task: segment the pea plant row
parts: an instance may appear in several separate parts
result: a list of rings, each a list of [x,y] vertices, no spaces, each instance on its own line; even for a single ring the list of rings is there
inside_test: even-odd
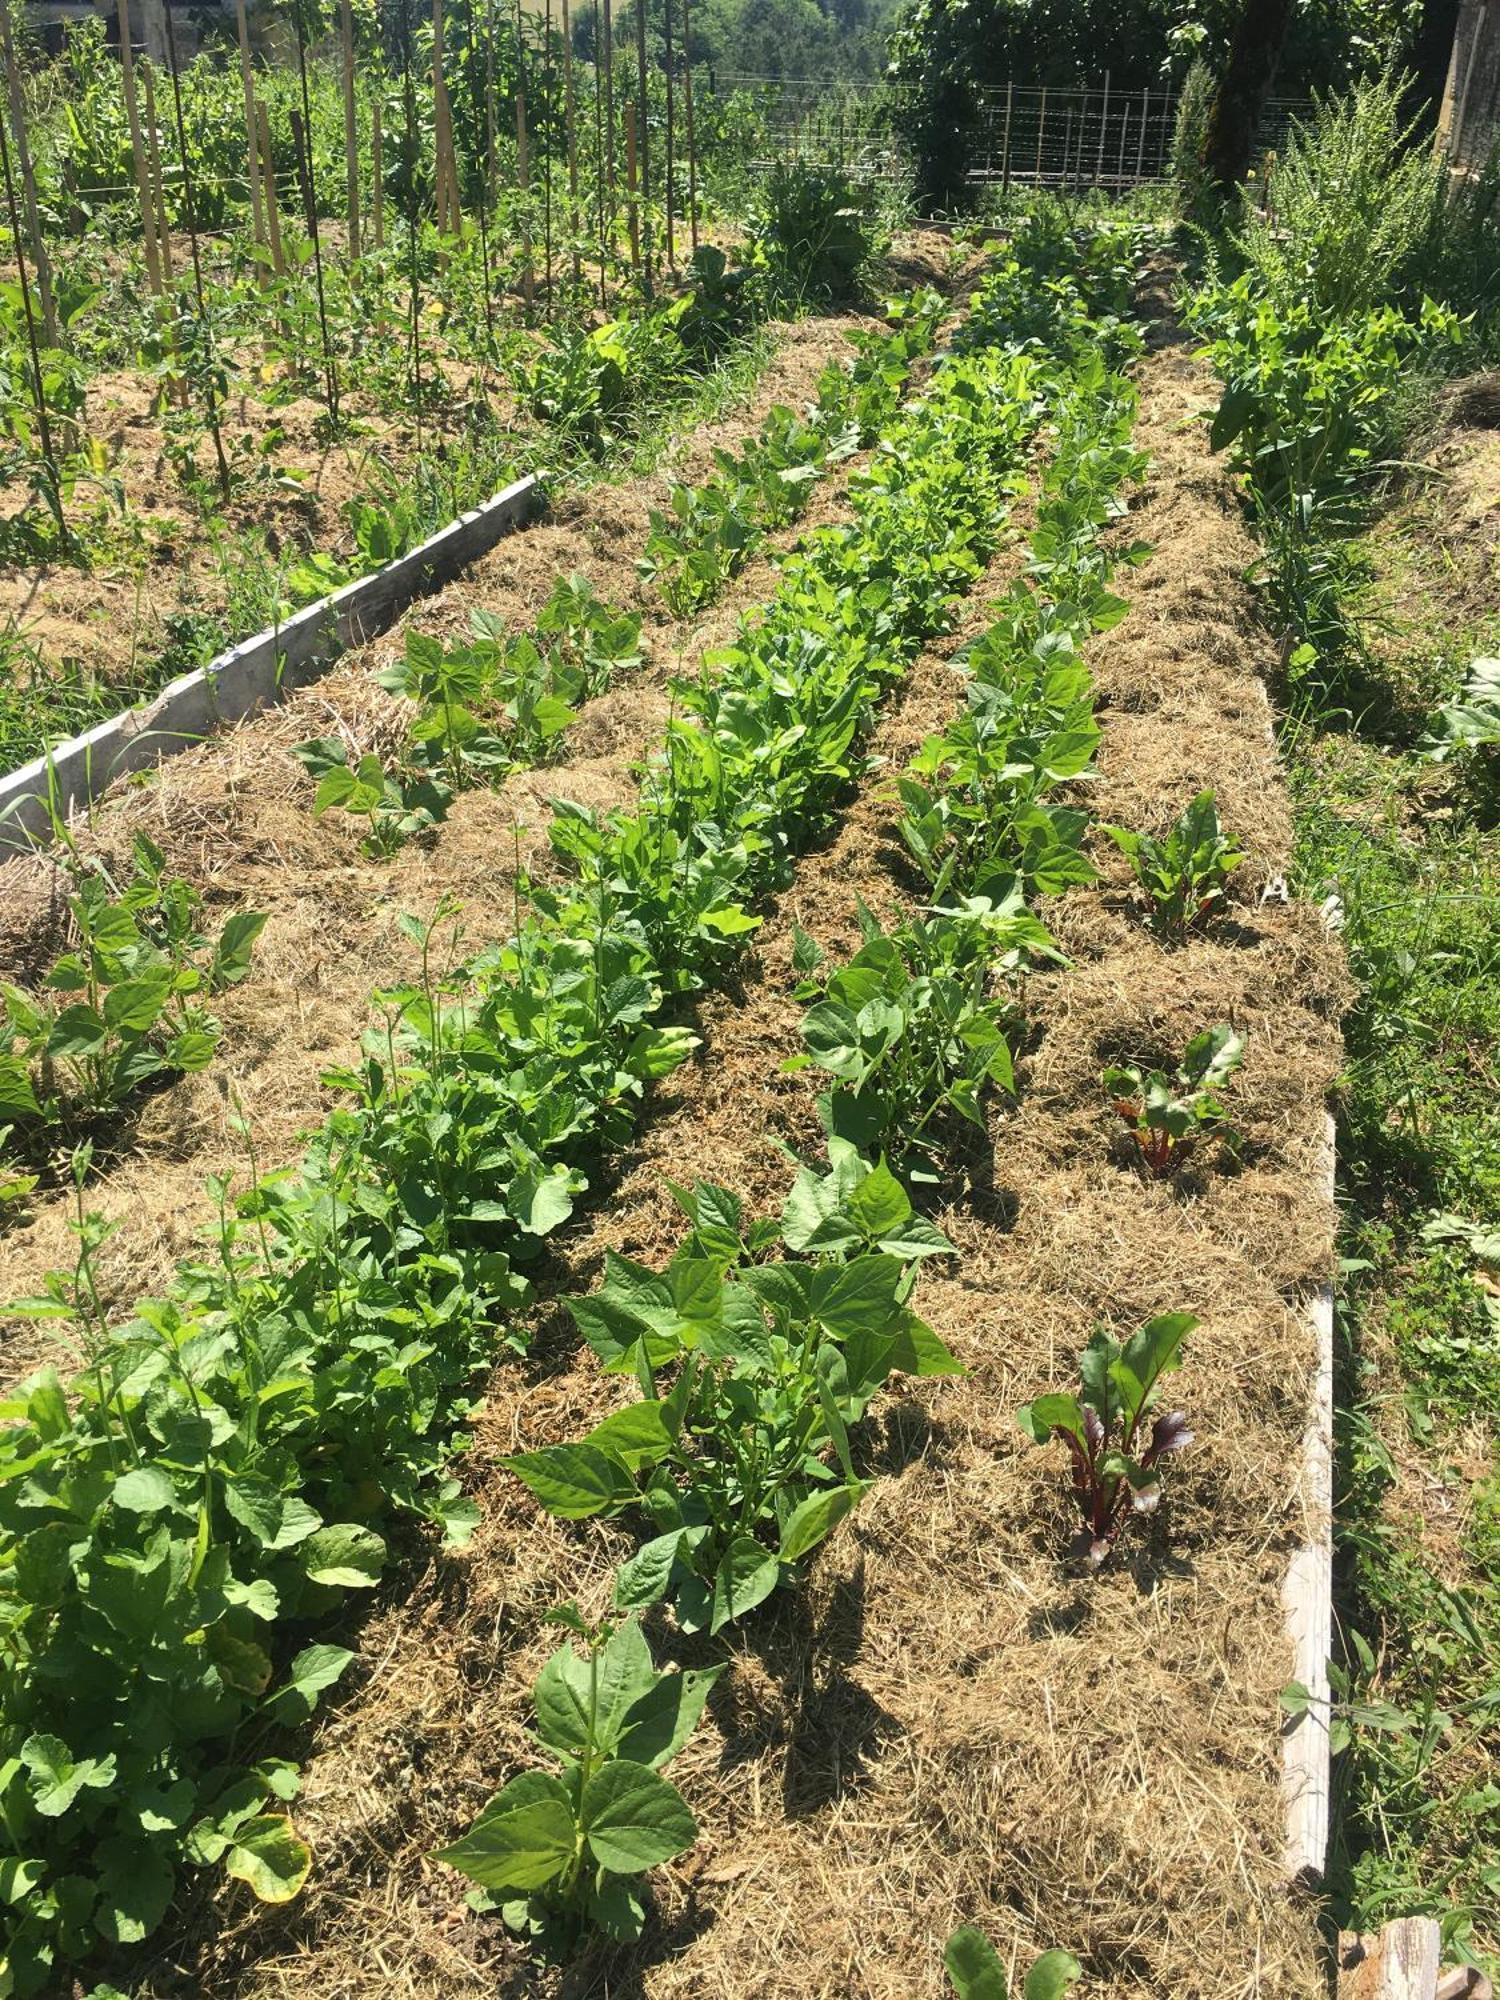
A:
[[[49,1370],[19,1386],[0,1416],[0,1888],[11,1917],[0,1976],[16,1993],[40,1992],[68,1962],[146,1939],[164,1919],[186,1870],[218,1868],[273,1903],[296,1895],[312,1864],[288,1810],[299,1784],[287,1737],[351,1665],[347,1647],[295,1638],[382,1575],[390,1525],[414,1517],[461,1544],[477,1518],[453,1471],[495,1328],[516,1346],[527,1262],[587,1192],[589,1165],[628,1140],[643,1094],[693,1051],[686,1001],[730,972],[800,852],[836,815],[879,702],[992,556],[1036,426],[1053,413],[1076,469],[1049,492],[1071,521],[1078,558],[1033,544],[1068,579],[1025,656],[1065,677],[1078,636],[1115,613],[1091,550],[1110,484],[1129,474],[1127,399],[1091,351],[1121,334],[1099,312],[1119,282],[1113,246],[1081,241],[1070,272],[1008,260],[987,281],[927,393],[883,422],[881,451],[851,482],[851,524],[812,532],[782,564],[777,591],[708,672],[676,685],[674,715],[632,810],[602,816],[559,802],[550,833],[562,878],[528,885],[514,935],[468,949],[453,906],[407,922],[420,965],[412,984],[378,994],[362,1063],[329,1078],[343,1097],[293,1172],[271,1174],[237,1196],[216,1183],[217,1231],[166,1294],[109,1325],[94,1276],[105,1227],[79,1202],[77,1262],[28,1307],[69,1327],[85,1361],[70,1390]],[[780,1229],[789,1258],[760,1264],[772,1236],[714,1188],[684,1196],[690,1234],[669,1275],[624,1273],[578,1312],[587,1339],[643,1393],[576,1464],[605,1487],[575,1514],[643,1504],[657,1529],[621,1573],[620,1612],[671,1597],[682,1621],[720,1629],[772,1590],[858,1499],[848,1428],[893,1370],[928,1374],[956,1364],[908,1304],[919,1260],[946,1250],[891,1170],[841,1126],[832,1105],[829,1176],[800,1178]],[[540,1730],[560,1769],[515,1780],[466,1839],[505,1859],[473,1869],[524,1927],[568,1931],[584,1918],[626,1934],[640,1919],[639,1875],[692,1839],[690,1814],[659,1770],[694,1725],[713,1676],[659,1675],[633,1617],[594,1627],[564,1610],[588,1656],[564,1646],[538,1690]],[[1079,849],[1039,778],[1019,889],[945,856],[933,902],[1000,943],[1003,966],[1046,948],[1018,900]],[[1109,1363],[1103,1399],[1128,1453],[1171,1331],[1154,1324]],[[1102,1477],[1148,1483],[1089,1444]],[[1085,446],[1083,412],[1093,396],[1098,436]]]

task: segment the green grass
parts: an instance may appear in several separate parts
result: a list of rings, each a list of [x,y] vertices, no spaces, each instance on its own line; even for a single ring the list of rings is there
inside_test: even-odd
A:
[[[1421,541],[1371,532],[1356,551],[1368,578],[1353,609],[1361,650],[1345,678],[1371,700],[1321,729],[1306,717],[1286,734],[1298,822],[1297,885],[1306,895],[1339,894],[1359,1000],[1345,1023],[1348,1059],[1339,1108],[1341,1240],[1338,1538],[1338,1612],[1350,1678],[1350,1743],[1335,1765],[1339,1802],[1330,1884],[1335,1919],[1367,1930],[1398,1914],[1428,1912],[1442,1921],[1446,1954],[1500,1967],[1500,1464],[1500,1304],[1469,1246],[1427,1234],[1435,1215],[1500,1227],[1500,857],[1487,790],[1473,771],[1438,772],[1411,752],[1424,710],[1441,698],[1479,635],[1441,616],[1441,555],[1429,546],[1424,590],[1411,587],[1425,560]]]

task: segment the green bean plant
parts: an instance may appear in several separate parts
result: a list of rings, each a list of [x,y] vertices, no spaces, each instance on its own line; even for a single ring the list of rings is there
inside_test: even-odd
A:
[[[570,1638],[545,1663],[535,1685],[536,1738],[558,1768],[521,1772],[496,1792],[467,1833],[435,1856],[480,1885],[471,1905],[499,1912],[508,1928],[554,1957],[564,1955],[591,1928],[621,1942],[637,1938],[645,1921],[644,1881],[647,1871],[685,1851],[697,1837],[697,1823],[682,1796],[660,1771],[689,1738],[722,1668],[658,1671],[636,1616],[588,1623],[571,1603],[546,1614],[545,1623],[560,1625],[584,1643],[581,1658]]]
[[[118,893],[97,873],[79,873],[68,905],[77,943],[54,963],[38,987],[0,986],[0,1111],[29,1142],[118,1110],[144,1085],[158,1078],[204,1069],[214,1057],[222,1029],[205,1002],[245,977],[266,916],[254,911],[231,914],[214,939],[203,928],[202,896],[186,882],[166,875],[163,852],[142,832],[133,839],[131,877]]]
[[[641,1392],[577,1442],[512,1455],[503,1462],[549,1511],[567,1520],[633,1514],[653,1530],[616,1577],[616,1604],[636,1609],[668,1598],[684,1631],[719,1631],[763,1602],[856,1505],[866,1489],[855,1468],[849,1432],[894,1371],[926,1375],[960,1372],[957,1361],[908,1305],[917,1259],[948,1249],[940,1235],[912,1224],[911,1201],[883,1163],[855,1176],[846,1154],[842,1183],[798,1182],[780,1232],[809,1246],[801,1257],[751,1263],[772,1232],[746,1224],[740,1199],[708,1183],[673,1192],[693,1226],[670,1266],[661,1274],[611,1253],[600,1291],[570,1303],[575,1323],[608,1371],[631,1374]],[[807,1229],[809,1205],[821,1210],[830,1192],[836,1201]]]
[[[955,2000],[1009,2000],[1010,1986],[1002,1962],[990,1941],[975,1927],[965,1925],[952,1933],[945,1950],[944,1963],[953,1987]],[[1082,1965],[1069,1953],[1055,1948],[1042,1954],[1032,1965],[1022,1988],[1024,2000],[1060,2000],[1082,1976]]]

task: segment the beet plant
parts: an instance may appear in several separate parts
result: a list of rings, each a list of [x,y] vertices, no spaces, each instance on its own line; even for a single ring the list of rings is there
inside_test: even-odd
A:
[[[626,1942],[638,1936],[645,1920],[643,1878],[648,1870],[684,1852],[697,1837],[697,1824],[685,1800],[660,1770],[685,1744],[722,1669],[658,1671],[636,1618],[587,1624],[570,1604],[546,1615],[585,1643],[581,1658],[570,1639],[547,1661],[535,1685],[536,1737],[559,1768],[520,1772],[491,1799],[467,1833],[436,1855],[481,1886],[470,1902],[480,1910],[498,1910],[509,1929],[538,1943],[549,1956],[564,1953],[591,1927]]]
[[[1096,1332],[1081,1356],[1081,1390],[1046,1394],[1016,1412],[1019,1426],[1034,1443],[1044,1445],[1057,1437],[1068,1447],[1073,1492],[1085,1524],[1070,1552],[1096,1566],[1104,1561],[1129,1515],[1154,1512],[1160,1498],[1159,1461],[1193,1442],[1182,1411],[1150,1417],[1161,1377],[1179,1366],[1183,1340],[1199,1323],[1191,1313],[1167,1313],[1152,1318],[1123,1345],[1102,1329]]]
[[[1153,1177],[1166,1178],[1175,1172],[1202,1140],[1229,1132],[1219,1090],[1242,1062],[1246,1038],[1230,1025],[1220,1025],[1194,1036],[1173,1072],[1129,1066],[1106,1068],[1100,1082],[1129,1133],[1139,1161]]]
[[[1213,791],[1205,788],[1191,802],[1163,840],[1112,824],[1103,828],[1125,855],[1149,901],[1151,926],[1165,939],[1180,943],[1190,930],[1223,909],[1228,879],[1244,860],[1244,852],[1222,829]]]

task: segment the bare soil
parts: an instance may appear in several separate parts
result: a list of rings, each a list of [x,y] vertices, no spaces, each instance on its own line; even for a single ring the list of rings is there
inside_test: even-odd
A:
[[[130,700],[142,674],[174,643],[174,622],[190,612],[218,622],[225,616],[239,537],[263,540],[272,561],[325,552],[352,563],[357,553],[344,506],[387,481],[409,482],[418,463],[459,447],[472,410],[482,403],[521,446],[536,441],[536,426],[506,388],[503,369],[481,370],[433,351],[440,336],[430,333],[423,349],[429,378],[441,376],[445,394],[418,426],[411,414],[390,411],[353,376],[342,385],[346,434],[328,441],[323,401],[307,393],[280,402],[282,367],[248,344],[229,357],[229,394],[220,412],[233,483],[231,499],[218,504],[214,453],[199,411],[186,433],[180,411],[162,408],[161,381],[141,368],[104,371],[90,378],[82,427],[106,449],[109,477],[123,492],[123,512],[98,489],[82,482],[69,506],[75,525],[98,516],[91,566],[0,564],[0,634],[12,632],[41,657],[43,675],[67,661],[87,680],[120,687],[122,701]],[[949,282],[949,248],[934,232],[916,231],[897,239],[892,275],[904,283]],[[208,522],[182,467],[211,499],[218,524]],[[27,495],[0,488],[0,516],[18,510]],[[798,338],[791,326],[771,326],[778,344]],[[248,630],[230,632],[222,644],[250,636]],[[185,656],[174,670],[187,671],[197,659]],[[403,330],[396,324],[388,339],[399,344]],[[185,238],[176,248],[185,266]]]
[[[958,1921],[978,1922],[1009,1961],[1061,1943],[1085,1961],[1085,1992],[1120,2000],[1311,2000],[1325,1990],[1314,1911],[1284,1885],[1277,1695],[1291,1668],[1278,1592],[1301,1527],[1294,1499],[1311,1359],[1303,1296],[1331,1268],[1333,1220],[1316,1171],[1326,1093],[1337,1071],[1345,975],[1314,911],[1280,900],[1291,827],[1268,733],[1263,677],[1276,667],[1243,579],[1254,551],[1194,413],[1212,397],[1204,367],[1168,336],[1143,360],[1140,435],[1156,462],[1127,526],[1156,552],[1124,585],[1132,613],[1091,648],[1107,733],[1092,801],[1100,817],[1163,828],[1204,783],[1250,851],[1229,918],[1175,952],[1144,933],[1115,850],[1099,838],[1100,886],[1072,892],[1048,913],[1075,963],[1032,982],[1033,1034],[1017,1105],[955,1166],[936,1216],[960,1254],[923,1278],[916,1304],[969,1368],[963,1379],[900,1386],[866,1424],[859,1446],[876,1484],[858,1513],[814,1560],[806,1587],[733,1631],[709,1715],[673,1770],[703,1826],[697,1847],[657,1877],[657,1914],[639,1949],[589,1955],[563,1975],[530,1969],[496,1922],[467,1912],[462,1880],[428,1858],[519,1765],[530,1762],[528,1688],[554,1642],[540,1616],[564,1597],[599,1610],[627,1535],[550,1521],[495,1463],[504,1451],[577,1435],[627,1393],[580,1357],[556,1298],[593,1282],[607,1248],[662,1259],[681,1230],[664,1181],[714,1178],[774,1211],[790,1178],[778,1140],[813,1147],[812,1085],[778,1073],[798,1039],[789,955],[794,918],[836,952],[853,944],[856,894],[881,911],[905,904],[877,779],[771,915],[741,989],[703,1004],[701,1057],[672,1080],[606,1198],[557,1241],[528,1359],[495,1370],[468,1467],[483,1523],[465,1556],[417,1553],[364,1627],[365,1678],[318,1733],[297,1818],[318,1855],[313,1886],[285,1913],[254,1912],[227,1896],[152,1990],[215,1999],[609,1995],[678,2000],[939,2000],[943,1941]],[[1012,1420],[1017,1403],[1065,1381],[1095,1324],[1126,1330],[1166,1307],[1200,1315],[1171,1398],[1189,1411],[1197,1443],[1175,1463],[1163,1509],[1087,1582],[1062,1560],[1071,1525],[1058,1451],[1026,1446]],[[1248,1030],[1249,1056],[1231,1092],[1241,1163],[1205,1157],[1173,1185],[1146,1184],[1122,1161],[1096,1075],[1107,1059],[1175,1054],[1192,1030],[1226,1018]],[[921,658],[882,723],[875,749],[899,761],[958,703],[948,641]],[[290,978],[304,990],[334,927],[326,922]],[[662,1631],[658,1647],[688,1660],[723,1656]],[[488,802],[474,802],[476,841],[500,834]]]

